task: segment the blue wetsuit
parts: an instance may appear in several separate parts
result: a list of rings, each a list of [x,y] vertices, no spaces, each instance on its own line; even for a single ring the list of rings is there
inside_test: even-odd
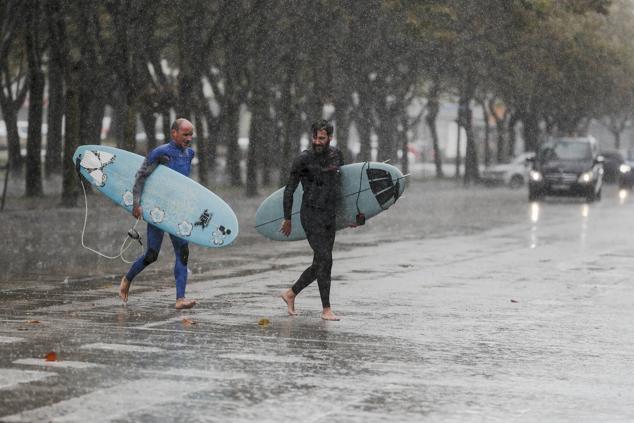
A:
[[[133,193],[134,201],[133,208],[139,205],[145,181],[158,165],[162,164],[186,176],[190,176],[192,160],[195,154],[191,148],[181,148],[171,139],[170,142],[157,147],[148,154],[143,164],[137,173]],[[127,280],[131,282],[142,270],[157,259],[161,248],[164,232],[155,226],[147,223],[147,249],[144,255],[135,261],[126,275]],[[184,298],[187,280],[188,242],[182,239],[170,234],[170,238],[174,249],[175,257],[174,273],[176,284],[176,299]]]

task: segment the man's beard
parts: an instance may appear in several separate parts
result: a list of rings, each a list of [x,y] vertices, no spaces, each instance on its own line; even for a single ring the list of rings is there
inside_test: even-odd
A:
[[[316,154],[320,154],[324,153],[327,149],[329,144],[321,145],[312,144],[313,150]]]

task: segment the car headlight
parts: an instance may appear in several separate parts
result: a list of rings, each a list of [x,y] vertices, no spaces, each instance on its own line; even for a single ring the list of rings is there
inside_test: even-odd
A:
[[[621,164],[619,168],[620,172],[623,173],[627,173],[631,171],[631,166],[630,166],[626,164]]]
[[[592,181],[593,177],[593,173],[592,171],[588,171],[581,174],[578,179],[578,182],[583,183],[588,183]]]
[[[537,182],[541,181],[543,177],[542,178],[542,174],[538,171],[534,170],[529,171],[529,175],[532,181]]]

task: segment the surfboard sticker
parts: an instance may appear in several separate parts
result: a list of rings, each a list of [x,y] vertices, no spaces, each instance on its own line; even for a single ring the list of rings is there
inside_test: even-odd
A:
[[[187,237],[191,236],[192,231],[194,226],[190,222],[184,221],[182,221],[178,226],[178,234],[181,236]]]
[[[209,209],[205,209],[201,214],[198,220],[194,225],[195,226],[200,226],[203,231],[209,224],[213,216],[214,215],[207,210]]]
[[[123,195],[122,200],[123,198],[123,204],[126,206],[132,206],[133,204],[133,193],[130,191],[126,191]]]
[[[164,220],[165,216],[165,211],[157,207],[156,207],[150,211],[150,216],[154,224],[155,223],[160,223]]]
[[[107,176],[103,171],[105,167],[115,162],[116,156],[107,152],[95,150],[91,150],[86,152],[81,159],[80,164],[91,176],[96,186],[100,187],[104,187],[107,180]]]

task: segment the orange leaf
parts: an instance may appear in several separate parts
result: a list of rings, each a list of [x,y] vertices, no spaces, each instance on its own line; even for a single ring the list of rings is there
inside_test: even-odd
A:
[[[38,324],[41,322],[38,320],[28,320],[27,323],[32,324]]]
[[[193,325],[197,323],[192,320],[187,318],[183,318],[185,319],[182,319],[182,323],[186,326]]]
[[[56,361],[57,361],[57,356],[56,352],[50,351],[52,352],[48,352],[45,356],[45,361],[49,362]]]

